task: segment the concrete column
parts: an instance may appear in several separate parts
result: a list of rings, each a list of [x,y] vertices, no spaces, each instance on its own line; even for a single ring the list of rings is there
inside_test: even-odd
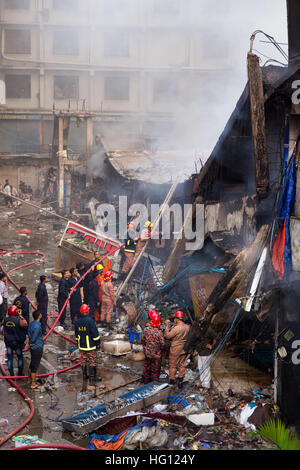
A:
[[[93,122],[91,117],[86,118],[86,165],[87,169],[86,174],[86,182],[89,186],[93,184],[93,176],[89,175],[88,168],[88,164],[92,156],[93,150],[93,143],[94,139],[93,134]]]
[[[59,209],[63,209],[64,205],[64,121],[63,117],[59,117],[58,122],[59,122],[58,127],[59,127],[58,132],[58,154],[57,152],[58,160],[58,167],[59,171],[58,174],[59,178],[58,199],[58,203]]]

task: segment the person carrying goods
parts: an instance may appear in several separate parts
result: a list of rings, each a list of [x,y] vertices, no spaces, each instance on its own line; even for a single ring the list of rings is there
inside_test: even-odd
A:
[[[70,313],[72,325],[74,325],[76,319],[80,312],[80,308],[82,304],[83,292],[83,287],[80,287],[80,284],[78,284],[74,291],[73,291],[69,301],[70,303]],[[76,285],[80,278],[79,277],[77,268],[71,268],[70,271],[71,276],[68,280],[70,291]]]
[[[28,370],[28,382],[31,386],[32,389],[38,389],[39,387],[36,383],[36,377],[37,371],[41,361],[43,354],[44,342],[43,338],[41,322],[42,318],[41,312],[37,310],[32,313],[33,320],[29,325],[27,335],[27,342],[24,351],[30,350],[31,357],[31,361]]]
[[[25,319],[29,326],[30,318],[30,303],[27,297],[27,288],[25,287],[21,287],[20,290],[20,296],[16,297],[13,303],[15,305],[19,308],[18,309],[22,311],[22,315]]]
[[[200,379],[201,387],[206,389],[210,389],[211,383],[211,372],[210,365],[211,355],[213,351],[213,346],[215,345],[217,334],[211,326],[209,321],[205,320],[200,323],[201,340],[197,345],[196,350],[194,354],[198,359],[198,369],[200,373]]]
[[[100,336],[95,322],[89,314],[89,305],[83,304],[80,309],[80,314],[75,323],[75,337],[78,343],[78,345],[80,360],[83,376],[83,380],[87,380],[90,376],[90,381],[102,381],[101,377],[97,377],[97,361],[96,352],[100,345]]]
[[[58,302],[58,313],[60,313],[64,305],[68,298],[70,291],[70,283],[69,285],[70,271],[68,270],[64,270],[61,272],[62,276],[62,277],[59,283],[57,302]],[[65,323],[66,315],[67,308],[65,307],[63,312],[60,317],[59,321],[61,326],[65,328],[66,327]]]
[[[95,313],[97,306],[98,308],[100,304],[99,293],[99,286],[97,280],[97,279],[99,275],[99,271],[97,269],[92,272],[92,278],[89,283],[89,288],[87,300],[87,303],[90,309],[89,315],[95,320]]]
[[[185,373],[186,367],[187,354],[184,350],[184,346],[189,332],[190,327],[184,323],[184,313],[181,311],[177,311],[174,316],[175,321],[175,325],[170,331],[170,320],[166,320],[165,338],[171,340],[170,350],[169,357],[169,383],[174,385],[176,382],[176,375],[178,369],[178,387],[180,390],[183,386],[183,381]]]
[[[100,314],[101,310],[102,296],[101,285],[107,272],[110,270],[112,263],[110,259],[109,258],[105,267],[100,263],[96,265],[96,270],[97,270],[99,274],[97,278],[98,288],[99,305],[98,306],[95,311],[95,320],[96,322],[100,322]]]
[[[4,336],[4,342],[6,346],[7,352],[8,370],[11,376],[14,376],[13,360],[15,351],[18,361],[18,375],[21,376],[23,375],[24,362],[23,354],[22,350],[23,350],[26,338],[26,333],[24,330],[27,328],[28,324],[16,306],[13,305],[8,308],[8,316],[4,317],[3,324],[1,330]]]
[[[101,307],[101,321],[103,326],[107,327],[111,330],[111,323],[113,311],[116,304],[116,298],[112,281],[113,273],[109,270],[105,275],[101,287],[102,302]]]
[[[138,240],[137,238],[133,238],[133,233],[132,231],[135,227],[133,223],[132,222],[127,225],[128,233],[127,238],[124,242],[125,246],[123,250],[125,256],[125,260],[122,269],[120,277],[121,280],[125,278],[125,275],[129,272],[133,265],[135,259],[136,249],[137,244]]]
[[[160,329],[161,323],[161,317],[156,310],[150,310],[148,313],[148,320],[147,322],[141,338],[141,342],[143,346],[145,356],[144,363],[142,380],[144,384],[154,381],[159,381],[160,374],[161,370],[162,360],[162,351],[165,345],[165,341],[163,333]]]
[[[42,317],[40,323],[41,323],[42,331],[42,335],[46,335],[47,320],[48,300],[48,295],[46,285],[49,281],[47,277],[48,276],[43,275],[41,276],[40,277],[40,283],[37,288],[35,295],[37,301],[38,311],[41,313]]]

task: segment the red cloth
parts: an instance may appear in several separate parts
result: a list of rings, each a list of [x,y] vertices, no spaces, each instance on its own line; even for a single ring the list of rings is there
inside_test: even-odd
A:
[[[272,261],[273,266],[277,274],[279,280],[283,278],[285,270],[284,267],[284,254],[285,248],[286,226],[286,219],[282,228],[276,238],[273,246]]]

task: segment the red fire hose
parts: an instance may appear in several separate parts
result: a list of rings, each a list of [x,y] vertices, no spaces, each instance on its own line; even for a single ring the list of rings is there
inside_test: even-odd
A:
[[[16,376],[14,377],[6,375],[5,370],[0,363],[0,367],[3,374],[0,378],[8,380],[17,390],[25,400],[30,408],[30,414],[23,423],[22,423],[9,434],[0,440],[0,447],[29,423],[34,415],[34,406],[32,400],[27,395],[12,379],[15,378],[25,378],[28,376]],[[50,330],[44,338],[45,341],[54,329],[71,296],[78,285],[95,266],[111,255],[125,246],[124,244],[112,250],[99,260],[94,263],[84,274],[73,287],[70,292],[68,298],[63,306]],[[22,446],[13,450],[21,450],[33,448],[50,448],[70,450],[88,450],[80,447],[64,445],[46,444],[44,445],[38,445]],[[19,286],[11,279],[10,274],[12,272],[27,267],[36,263],[38,261],[33,261],[33,262],[14,268],[7,273],[6,274],[8,280],[19,290]],[[79,366],[80,364],[78,363],[70,367],[59,371],[46,374],[38,375],[38,377],[43,377],[67,371]],[[38,252],[12,252],[8,254],[21,254],[40,255],[45,261],[45,254]],[[65,336],[61,335],[62,336],[69,341],[76,344],[76,342]],[[35,310],[36,308],[29,298],[28,299]],[[1,263],[0,262],[0,267],[4,273],[5,272]],[[6,254],[1,252],[0,256],[4,256]]]

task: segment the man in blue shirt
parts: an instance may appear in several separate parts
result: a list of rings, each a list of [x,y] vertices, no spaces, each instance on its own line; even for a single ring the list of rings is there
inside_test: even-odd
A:
[[[36,382],[36,375],[43,353],[43,349],[44,343],[41,324],[42,314],[37,310],[32,313],[34,319],[29,325],[27,335],[27,343],[24,350],[26,351],[30,350],[31,356],[31,360],[28,371],[28,382],[33,390],[39,388]]]
[[[8,316],[4,318],[3,322],[2,331],[4,335],[4,340],[7,350],[8,369],[11,376],[14,376],[13,360],[15,351],[18,359],[18,375],[23,377],[23,367],[24,363],[22,350],[24,345],[26,334],[24,336],[24,331],[27,326],[27,323],[18,309],[17,306],[13,305],[8,310]]]

